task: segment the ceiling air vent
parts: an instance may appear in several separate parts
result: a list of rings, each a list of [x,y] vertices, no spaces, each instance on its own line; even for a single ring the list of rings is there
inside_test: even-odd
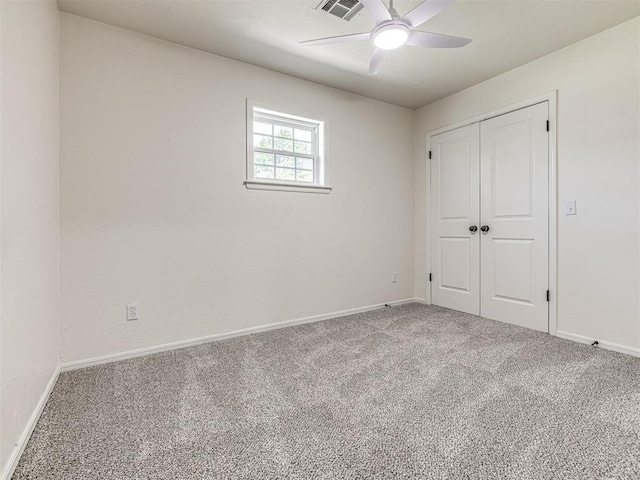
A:
[[[318,6],[317,8],[327,12],[337,17],[348,21],[352,19],[363,7],[358,0],[323,0]]]

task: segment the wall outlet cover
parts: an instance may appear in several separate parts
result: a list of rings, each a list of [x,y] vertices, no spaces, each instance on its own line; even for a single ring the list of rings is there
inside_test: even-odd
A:
[[[126,307],[126,312],[127,320],[137,320],[138,318],[138,306],[137,302],[132,304],[127,304]]]

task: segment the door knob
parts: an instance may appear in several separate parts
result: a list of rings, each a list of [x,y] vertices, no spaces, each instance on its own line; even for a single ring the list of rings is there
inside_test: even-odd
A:
[[[478,229],[478,227],[474,225],[472,226],[470,226],[469,229],[470,232],[475,233]]]
[[[484,225],[479,229],[484,233],[488,232],[490,228],[489,227],[488,225]]]

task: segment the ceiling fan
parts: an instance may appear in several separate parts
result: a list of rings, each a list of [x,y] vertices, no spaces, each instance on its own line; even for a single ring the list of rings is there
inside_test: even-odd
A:
[[[382,0],[358,0],[377,24],[371,32],[344,35],[299,42],[306,46],[357,41],[373,39],[376,48],[369,67],[369,75],[378,74],[387,51],[398,48],[405,44],[418,47],[439,48],[456,48],[466,46],[472,39],[419,31],[415,29],[451,5],[454,0],[426,0],[403,17],[399,16],[393,6],[392,0],[388,9]]]

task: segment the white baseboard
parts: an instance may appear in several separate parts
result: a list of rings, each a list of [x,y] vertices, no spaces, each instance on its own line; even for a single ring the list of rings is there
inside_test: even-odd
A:
[[[419,298],[416,298],[412,299],[413,304],[414,303],[417,303],[425,305],[431,305],[431,303],[425,299]]]
[[[395,306],[411,303],[423,303],[422,299],[410,298],[386,303],[373,305],[313,316],[290,320],[217,334],[138,349],[81,360],[63,363],[60,368],[61,371],[67,371],[124,360],[197,345],[265,331],[296,325],[326,320],[384,308],[386,305]]]
[[[32,433],[42,413],[60,373],[60,367],[56,367],[46,386],[23,431],[13,449],[10,456],[0,474],[0,480],[10,480],[17,466]]]
[[[598,342],[598,347],[638,357],[640,357],[640,349],[621,345],[601,340],[586,337],[579,335],[561,331],[556,331],[555,336],[568,340],[586,344],[591,344],[597,340]]]

